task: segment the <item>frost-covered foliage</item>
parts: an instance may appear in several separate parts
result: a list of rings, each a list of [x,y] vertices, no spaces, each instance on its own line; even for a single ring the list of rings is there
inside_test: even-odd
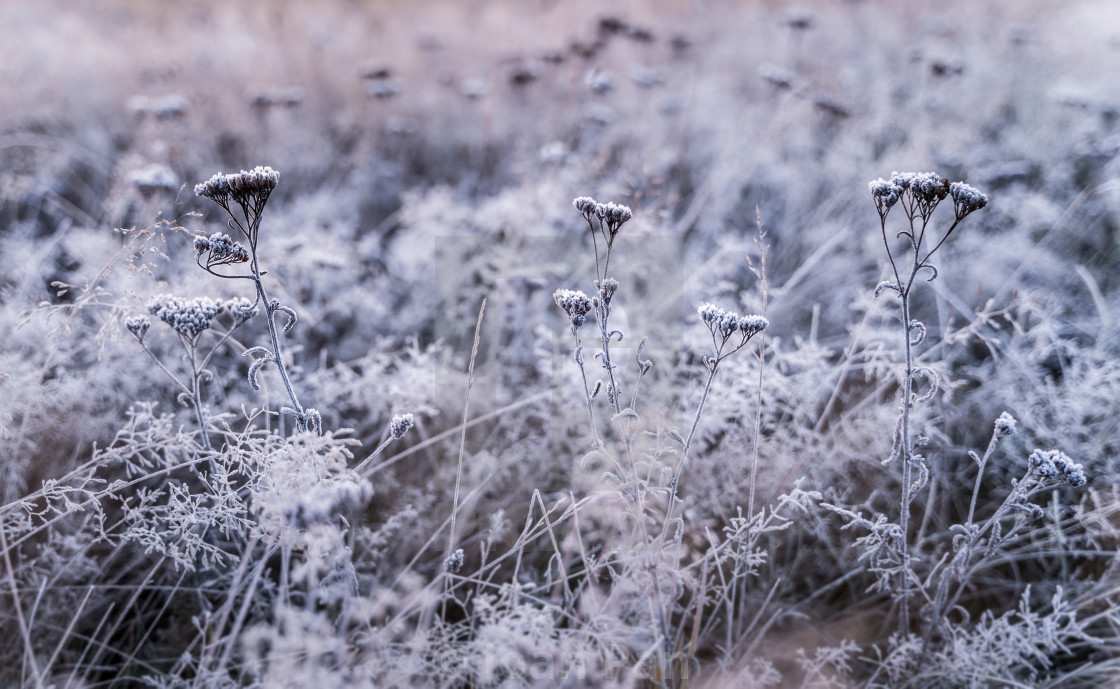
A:
[[[1120,683],[1120,301],[1116,220],[1120,215],[1116,11],[1104,0],[1057,4],[995,2],[732,4],[461,3],[99,3],[96,7],[49,1],[0,4],[5,49],[0,72],[0,556],[0,687],[309,687],[1099,687]]]

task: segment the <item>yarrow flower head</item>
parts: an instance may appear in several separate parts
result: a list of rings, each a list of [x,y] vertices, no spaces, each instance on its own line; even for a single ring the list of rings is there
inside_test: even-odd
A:
[[[573,205],[594,229],[593,221],[598,220],[601,228],[607,232],[610,239],[618,232],[619,228],[633,217],[632,210],[627,206],[621,204],[596,202],[592,197],[582,196],[573,199]]]
[[[1036,472],[1041,478],[1052,480],[1058,479],[1071,486],[1077,487],[1085,484],[1087,480],[1082,465],[1074,462],[1064,453],[1058,450],[1049,450],[1045,451],[1037,449],[1030,454],[1028,461],[1029,469]]]
[[[126,328],[138,342],[142,343],[145,335],[150,327],[150,320],[145,316],[138,316],[126,319],[125,324]]]
[[[227,174],[217,173],[208,180],[195,186],[195,195],[208,198],[225,207],[231,198],[240,204],[261,208],[280,179],[278,173],[270,167],[258,166],[250,170]]]
[[[746,339],[748,339],[761,332],[768,327],[769,323],[768,319],[760,315],[754,314],[739,317],[739,329]]]
[[[192,344],[196,342],[200,334],[210,327],[213,317],[224,310],[224,304],[204,297],[189,299],[176,297],[169,295],[160,295],[154,299],[148,311],[159,318]]]
[[[574,199],[572,203],[575,208],[582,214],[589,223],[596,215],[597,202],[592,197],[582,196]]]
[[[224,302],[224,307],[238,325],[243,323],[258,315],[259,309],[249,299],[243,298],[238,298],[230,299]]]
[[[701,320],[713,334],[718,334],[725,340],[737,331],[739,326],[739,315],[732,311],[728,311],[709,303],[703,303],[697,308]]]
[[[573,333],[585,322],[587,313],[591,311],[593,305],[589,297],[583,292],[578,290],[558,289],[553,296],[555,302],[569,317]]]
[[[231,193],[236,198],[239,194],[248,197],[255,195],[267,197],[278,184],[279,176],[277,172],[270,167],[264,166],[258,166],[249,171],[243,170],[236,174],[231,174],[226,176]]]
[[[722,347],[733,336],[738,333],[741,338],[736,348],[740,348],[755,335],[761,332],[769,325],[769,321],[761,315],[754,314],[743,316],[733,311],[726,310],[709,303],[703,303],[698,308],[698,313],[701,320],[713,335],[714,339],[719,337],[720,341],[717,345],[717,357]]]
[[[414,426],[414,417],[412,413],[407,413],[394,416],[390,425],[390,430],[391,436],[395,439],[400,439]]]
[[[611,278],[606,278],[600,282],[597,280],[596,285],[599,289],[599,296],[605,305],[609,306],[619,286],[618,280]]]
[[[228,202],[230,191],[227,176],[221,172],[218,172],[205,182],[198,184],[194,187],[194,193],[198,196],[208,198],[224,206]]]
[[[920,173],[902,173],[894,172],[890,181],[910,193],[911,197],[917,202],[921,211],[926,215],[930,213],[940,200],[944,199],[949,193],[949,181],[932,172]]]
[[[207,254],[206,265],[210,266],[245,262],[250,259],[250,253],[242,244],[233,241],[228,234],[217,232],[208,237],[199,236],[194,239],[194,247],[196,254],[200,259],[203,254]]]
[[[1000,414],[995,423],[994,429],[996,437],[1004,437],[1012,435],[1016,430],[1017,426],[1017,422],[1015,418],[1005,411]]]
[[[616,232],[619,227],[632,218],[632,210],[627,206],[611,202],[606,204],[597,204],[596,209],[596,213],[599,218],[605,222],[612,233]]]
[[[969,214],[986,206],[988,202],[988,197],[967,184],[959,182],[950,185],[949,192],[953,199],[954,203],[954,208],[957,220],[962,219]]]
[[[895,183],[881,178],[879,178],[869,183],[870,192],[881,215],[885,215],[899,200],[903,191],[902,187]]]

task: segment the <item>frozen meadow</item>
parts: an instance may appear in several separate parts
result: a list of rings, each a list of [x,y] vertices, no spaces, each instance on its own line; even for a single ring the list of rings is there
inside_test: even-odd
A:
[[[1104,687],[1120,683],[1120,16],[1109,2],[730,2],[320,2],[0,2],[0,490],[0,686],[36,688],[509,687]]]

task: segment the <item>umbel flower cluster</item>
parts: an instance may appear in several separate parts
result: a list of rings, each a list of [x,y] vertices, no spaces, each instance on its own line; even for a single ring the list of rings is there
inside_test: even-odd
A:
[[[208,237],[198,235],[194,241],[194,247],[196,254],[196,260],[201,267],[209,268],[218,265],[244,263],[250,259],[250,252],[241,244],[233,241],[228,234],[217,232]],[[205,265],[203,265],[203,258],[205,254]]]
[[[926,221],[937,205],[947,197],[951,197],[954,203],[955,219],[958,222],[971,213],[986,207],[989,198],[967,184],[959,182],[952,183],[934,173],[893,172],[890,180],[879,178],[869,183],[869,188],[879,214],[884,218],[893,206],[901,202],[911,220],[917,216]]]
[[[613,203],[600,203],[589,197],[583,196],[573,199],[573,205],[585,219],[592,233],[595,252],[597,275],[598,279],[595,283],[601,292],[605,289],[604,280],[608,278],[609,263],[614,241],[621,227],[633,217],[631,209],[627,206]],[[605,257],[601,265],[598,246],[598,237],[602,237],[606,245]],[[609,306],[609,298],[604,298],[604,304]]]
[[[743,316],[733,311],[728,311],[709,303],[703,303],[698,308],[698,314],[701,320],[715,337],[721,337],[723,344],[737,332],[742,336],[742,344],[766,328],[769,324],[768,320],[760,315],[754,314]]]
[[[227,174],[217,173],[208,180],[195,186],[195,195],[208,198],[225,207],[231,199],[242,206],[259,199],[265,202],[279,181],[279,174],[269,166],[258,166],[250,170]]]
[[[414,416],[411,412],[393,416],[390,426],[390,434],[393,439],[401,439],[414,426]]]
[[[593,306],[591,299],[583,292],[578,290],[558,289],[553,296],[555,302],[569,317],[573,334],[586,322],[586,314],[590,312]]]
[[[210,328],[212,319],[225,309],[225,303],[204,297],[192,298],[182,298],[164,294],[156,297],[149,307],[149,312],[166,323],[177,333],[191,343],[195,343],[202,332]],[[126,326],[132,333],[133,327],[126,322]]]
[[[593,198],[584,196],[575,198],[573,204],[589,223],[595,220],[605,223],[612,233],[616,233],[620,227],[632,218],[632,210],[627,206],[611,202],[605,203],[596,202]]]
[[[214,317],[223,312],[228,313],[236,325],[241,325],[260,313],[259,308],[247,298],[236,298],[225,300],[213,300],[205,297],[195,298],[183,298],[165,294],[155,297],[149,307],[149,312],[166,323],[178,334],[185,338],[189,344],[196,344],[201,333],[210,328]],[[150,319],[145,316],[135,316],[126,319],[125,326],[128,331],[141,344],[150,327]]]
[[[195,186],[195,195],[211,199],[231,215],[231,227],[237,227],[249,241],[251,253],[255,251],[261,215],[270,195],[279,183],[279,174],[269,166],[258,166],[250,170],[227,174],[217,173],[208,180]],[[231,210],[230,200],[240,206],[241,218]]]
[[[1028,462],[1028,467],[1044,479],[1059,480],[1075,488],[1084,485],[1087,479],[1081,464],[1076,463],[1063,452],[1056,450],[1043,450],[1035,449],[1029,457]]]

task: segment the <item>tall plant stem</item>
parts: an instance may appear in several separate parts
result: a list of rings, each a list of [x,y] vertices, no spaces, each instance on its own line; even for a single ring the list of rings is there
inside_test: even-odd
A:
[[[483,305],[478,310],[478,321],[475,325],[475,341],[470,350],[470,362],[467,366],[467,389],[466,398],[463,402],[463,433],[459,437],[459,460],[455,473],[455,494],[451,498],[451,512],[450,525],[447,536],[447,554],[449,558],[455,550],[455,526],[459,510],[459,488],[463,479],[463,460],[467,452],[467,412],[470,407],[470,389],[474,388],[475,380],[475,361],[478,356],[478,344],[483,328],[483,317],[486,313],[486,299],[483,299]]]
[[[682,454],[671,480],[666,517],[658,543],[658,553],[662,549],[675,506],[678,501],[677,494],[680,479],[688,459],[692,442],[704,409],[705,404],[714,380],[719,361],[718,353],[711,367],[701,399],[698,405],[692,426],[682,448]]]
[[[252,259],[253,279],[256,286],[259,299],[263,305],[273,347],[274,362],[281,377],[293,408],[297,415],[297,429],[306,431],[306,411],[300,403],[293,388],[292,384],[281,354],[279,339],[275,321],[274,309],[265,289],[257,257],[255,245],[251,245],[252,253]]]
[[[906,290],[901,292],[905,339],[905,374],[902,392],[902,426],[901,435],[903,467],[902,476],[902,491],[900,521],[902,568],[902,600],[900,614],[900,626],[903,633],[907,633],[909,629],[910,557],[908,532],[910,511],[912,476],[912,459],[913,453],[910,438],[911,393],[913,377],[913,354],[911,340],[911,323],[908,285]]]
[[[192,388],[189,395],[196,415],[200,430],[203,445],[208,452],[213,449],[209,438],[207,426],[201,404],[201,381],[194,347],[188,347],[189,361],[191,368],[191,372]]]
[[[609,346],[611,335],[607,328],[608,308],[600,293],[598,312],[598,319],[602,340],[602,362],[608,373],[610,388],[608,397],[615,414],[621,412],[620,393],[614,374],[614,368],[611,362]]]

